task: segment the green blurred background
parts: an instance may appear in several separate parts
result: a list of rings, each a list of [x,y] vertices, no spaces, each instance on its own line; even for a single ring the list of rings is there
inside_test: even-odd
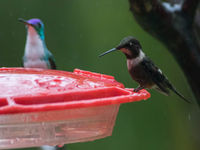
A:
[[[189,105],[173,94],[168,98],[150,89],[152,96],[149,100],[127,104],[123,104],[120,109],[112,136],[107,138],[91,142],[83,143],[68,144],[68,150],[101,150],[105,149],[114,150],[132,149],[139,150],[199,150],[200,142],[199,130],[200,118],[199,108],[198,107],[182,71],[172,56],[164,46],[141,29],[130,12],[128,0],[47,0],[20,0],[16,1],[8,0],[0,0],[0,44],[1,48],[0,63],[1,67],[12,67],[21,66],[24,49],[26,35],[26,31],[24,25],[18,22],[18,18],[30,19],[31,18],[39,18],[44,21],[47,47],[54,54],[58,68],[61,70],[71,71],[76,68],[102,73],[115,76],[116,80],[123,83],[127,87],[136,87],[137,85],[130,77],[127,70],[125,56],[119,52],[112,53],[100,59],[97,55],[117,45],[123,37],[130,35],[137,37],[141,42],[144,52],[158,65],[180,92],[193,101],[194,105]]]

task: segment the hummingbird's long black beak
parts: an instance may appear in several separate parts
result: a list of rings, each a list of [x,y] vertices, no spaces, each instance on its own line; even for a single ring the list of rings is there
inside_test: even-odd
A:
[[[33,25],[27,22],[27,21],[22,18],[20,18],[17,20],[27,25],[31,25],[31,26]]]
[[[99,55],[99,57],[101,57],[111,52],[118,50],[117,48],[113,48]]]

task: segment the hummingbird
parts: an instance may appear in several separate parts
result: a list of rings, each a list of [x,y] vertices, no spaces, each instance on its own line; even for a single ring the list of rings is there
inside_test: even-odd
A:
[[[23,58],[23,66],[26,68],[35,68],[52,69],[56,69],[56,66],[54,58],[50,51],[47,48],[45,41],[44,29],[44,25],[42,21],[40,19],[34,18],[29,20],[25,20],[21,18],[18,19],[18,20],[23,23],[25,24],[27,31],[27,35],[25,47],[25,52]]]
[[[127,66],[130,76],[131,74],[132,79],[136,81],[139,85],[135,90],[134,88],[134,92],[137,92],[141,90],[146,88],[150,89],[152,88],[167,96],[170,94],[170,90],[172,91],[185,101],[189,103],[191,103],[190,101],[186,99],[183,95],[176,90],[174,86],[170,83],[168,79],[162,72],[153,62],[150,58],[146,56],[144,52],[142,51],[142,47],[140,43],[136,38],[132,36],[128,36],[121,40],[120,44],[116,47],[109,50],[98,56],[101,57],[111,52],[113,52],[119,50],[125,54],[127,61]]]
[[[23,66],[26,68],[33,68],[52,69],[56,69],[55,59],[54,58],[52,54],[47,48],[45,41],[44,29],[44,25],[42,21],[40,19],[36,18],[31,19],[29,20],[25,20],[21,18],[18,19],[18,20],[26,25],[27,33],[27,35],[25,47],[25,52],[23,58]],[[58,150],[67,149],[65,144],[65,146],[61,147],[57,146],[44,146],[40,148],[43,150],[50,149],[54,150]]]

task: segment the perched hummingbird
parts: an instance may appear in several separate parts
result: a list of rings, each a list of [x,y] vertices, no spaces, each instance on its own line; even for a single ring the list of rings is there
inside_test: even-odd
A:
[[[117,47],[112,49],[105,52],[98,56],[100,57],[111,52],[119,50],[123,52],[125,55],[127,59],[127,64],[128,70],[133,80],[134,80],[139,83],[139,85],[135,90],[134,88],[134,92],[137,92],[145,88],[153,88],[157,90],[163,94],[168,96],[169,94],[169,90],[173,91],[176,94],[184,100],[189,103],[192,103],[186,99],[183,95],[178,92],[175,88],[169,81],[167,78],[157,66],[153,63],[151,59],[146,56],[142,50],[142,47],[139,41],[135,38],[131,36],[128,36],[123,39]]]
[[[44,30],[44,26],[43,22],[39,19],[33,18],[35,19],[25,20],[19,17],[19,21],[25,24],[26,25],[27,33],[27,37],[25,47],[25,52],[23,58],[23,66],[26,68],[35,68],[52,69],[56,69],[55,61],[53,56],[49,50],[47,48],[45,42]]]
[[[21,18],[18,19],[18,20],[26,25],[27,32],[27,36],[25,48],[25,52],[23,58],[23,66],[26,68],[35,68],[52,69],[56,69],[56,66],[54,58],[50,51],[47,48],[45,42],[44,30],[44,26],[43,22],[39,19],[35,18],[29,20],[25,20]],[[59,146],[49,146],[45,147],[45,146],[40,148],[43,150],[50,149],[55,150],[59,150],[64,149],[64,146],[60,148]]]

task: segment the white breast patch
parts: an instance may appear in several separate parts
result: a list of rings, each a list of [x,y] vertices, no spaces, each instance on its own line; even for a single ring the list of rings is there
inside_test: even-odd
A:
[[[137,65],[144,59],[145,55],[142,51],[140,51],[139,56],[135,58],[129,59],[127,59],[127,65],[129,71],[131,68],[136,66]]]
[[[29,26],[28,25],[28,30],[27,39],[25,47],[25,55],[24,55],[26,62],[24,62],[24,67],[35,68],[48,68],[48,67],[45,61],[41,60],[41,58],[43,58],[45,54],[44,53],[44,47],[43,42],[39,36],[38,34],[33,27]]]

